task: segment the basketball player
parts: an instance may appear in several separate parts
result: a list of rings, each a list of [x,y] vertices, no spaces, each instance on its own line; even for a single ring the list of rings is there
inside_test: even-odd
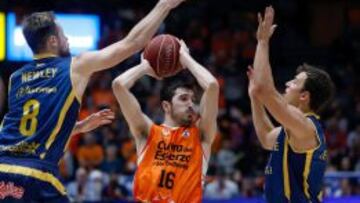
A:
[[[250,66],[248,71],[249,81],[249,94],[251,99],[252,113],[256,132],[262,146],[267,150],[271,150],[271,154],[265,172],[266,178],[265,187],[265,191],[267,202],[274,203],[296,202],[297,203],[321,202],[321,192],[322,182],[326,165],[327,152],[324,133],[317,115],[325,106],[331,98],[333,91],[333,84],[328,74],[322,70],[306,64],[299,66],[297,75],[290,81],[286,83],[286,91],[283,96],[275,89],[269,61],[269,41],[276,27],[273,23],[274,15],[274,11],[272,7],[267,7],[265,11],[264,20],[259,13],[259,24],[257,32],[257,38],[258,42],[254,62],[254,70]],[[279,127],[274,127],[267,116],[265,109],[273,116],[275,120],[282,125]]]
[[[34,54],[34,60],[11,75],[9,83],[9,111],[4,117],[0,134],[0,184],[13,189],[0,192],[0,200],[9,201],[18,199],[22,201],[48,202],[68,202],[64,185],[58,180],[58,162],[62,156],[76,121],[83,93],[91,76],[95,72],[110,68],[142,49],[153,35],[169,12],[184,0],[159,0],[154,9],[142,20],[136,25],[124,39],[101,50],[84,53],[76,57],[71,57],[69,53],[69,45],[62,29],[59,25],[51,12],[34,13],[25,19],[23,26],[23,32],[26,40]]]
[[[218,105],[219,87],[216,79],[203,67],[199,64],[189,55],[186,45],[182,42],[180,50],[180,62],[184,68],[186,67],[195,78],[204,91],[200,104],[200,117],[197,121],[194,104],[195,93],[190,84],[183,80],[174,80],[172,77],[167,79],[169,83],[165,84],[161,91],[161,106],[165,115],[164,121],[161,125],[157,125],[142,112],[139,104],[134,96],[129,90],[139,78],[145,75],[149,75],[154,76],[154,73],[148,62],[144,60],[138,65],[128,70],[116,78],[113,83],[113,90],[120,105],[123,114],[128,124],[136,144],[138,159],[137,161],[138,165],[134,180],[134,195],[135,199],[143,202],[169,202],[184,203],[201,202],[202,194],[202,177],[205,175],[210,154],[210,148],[215,136],[217,129],[216,121],[218,109]]]

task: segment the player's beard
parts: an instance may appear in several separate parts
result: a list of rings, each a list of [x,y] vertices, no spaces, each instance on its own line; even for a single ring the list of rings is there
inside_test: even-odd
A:
[[[190,126],[192,123],[192,117],[187,115],[189,114],[188,113],[178,114],[175,113],[173,109],[171,109],[171,116],[173,120],[177,123],[177,125],[181,126],[186,127]]]

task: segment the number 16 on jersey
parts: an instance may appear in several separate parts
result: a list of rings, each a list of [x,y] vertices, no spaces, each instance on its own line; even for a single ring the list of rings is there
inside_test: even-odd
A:
[[[173,172],[167,172],[164,170],[161,171],[160,180],[158,186],[158,187],[162,187],[162,188],[164,187],[168,189],[172,189],[174,185],[174,183],[175,173]]]

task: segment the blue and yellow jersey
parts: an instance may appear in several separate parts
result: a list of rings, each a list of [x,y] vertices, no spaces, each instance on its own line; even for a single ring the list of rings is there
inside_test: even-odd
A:
[[[295,152],[289,143],[286,132],[283,127],[271,152],[269,160],[265,170],[266,177],[265,186],[265,194],[268,203],[288,203],[292,202],[301,203],[314,203],[321,202],[322,194],[322,183],[327,161],[327,149],[325,141],[325,136],[317,116],[313,115],[309,115],[308,117],[313,123],[315,127],[319,144],[316,148],[303,152]]]
[[[62,156],[67,143],[76,121],[78,115],[80,104],[75,95],[72,85],[70,75],[71,57],[49,57],[34,60],[12,74],[9,83],[9,93],[8,98],[9,110],[2,122],[0,133],[0,156],[38,159],[50,163],[57,164]]]

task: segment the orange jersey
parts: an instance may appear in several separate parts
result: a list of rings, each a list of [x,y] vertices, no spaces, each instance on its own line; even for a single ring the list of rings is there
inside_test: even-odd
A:
[[[178,203],[196,203],[201,202],[202,196],[202,179],[206,172],[207,166],[206,160],[204,156],[200,139],[200,130],[196,127],[181,127],[172,129],[164,126],[154,125],[151,128],[149,137],[145,146],[138,159],[138,168],[135,175],[134,184],[134,195],[135,199],[145,202]]]

